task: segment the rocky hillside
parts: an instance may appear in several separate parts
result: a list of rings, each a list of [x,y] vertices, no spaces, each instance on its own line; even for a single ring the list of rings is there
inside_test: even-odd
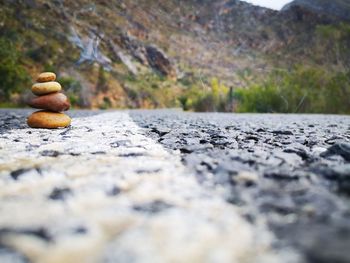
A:
[[[330,68],[339,66],[339,60],[334,59],[333,53],[327,54],[327,42],[320,40],[319,27],[339,24],[339,18],[324,12],[315,12],[296,3],[288,6],[279,12],[235,0],[193,0],[189,1],[171,0],[145,0],[93,1],[1,0],[0,23],[1,49],[17,53],[14,60],[14,72],[28,73],[32,77],[42,70],[55,70],[73,103],[81,107],[94,107],[105,108],[112,107],[129,108],[142,107],[146,108],[182,106],[182,94],[194,87],[200,92],[208,89],[213,78],[219,79],[220,85],[227,87],[244,86],[247,81],[259,80],[274,68],[288,68],[295,64],[308,64]],[[12,90],[15,80],[6,81],[12,69],[6,68],[2,77],[2,101],[9,100],[20,103],[25,100],[27,87],[31,82],[25,77],[16,90]],[[343,65],[349,62],[345,56],[338,55]],[[1,56],[10,57],[6,52]]]
[[[350,21],[350,2],[346,0],[334,0],[330,1],[326,0],[295,0],[289,4],[284,7],[283,10],[287,10],[291,8],[296,6],[300,7],[305,8],[313,12],[324,14],[329,16],[333,16],[336,19],[338,19]]]

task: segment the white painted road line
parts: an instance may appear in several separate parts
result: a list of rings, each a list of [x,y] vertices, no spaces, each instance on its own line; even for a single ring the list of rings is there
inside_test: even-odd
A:
[[[7,139],[0,141],[0,229],[5,229],[0,236],[0,242],[18,251],[34,262],[52,263],[101,262],[257,262],[297,262],[297,257],[292,253],[275,254],[271,247],[273,239],[262,222],[257,226],[253,226],[244,219],[235,207],[227,203],[214,193],[203,189],[181,163],[179,153],[166,151],[161,145],[144,136],[141,129],[135,124],[126,112],[110,112],[83,118],[75,118],[70,130],[35,130],[31,129],[13,130],[8,134]],[[16,170],[25,166],[27,170]]]

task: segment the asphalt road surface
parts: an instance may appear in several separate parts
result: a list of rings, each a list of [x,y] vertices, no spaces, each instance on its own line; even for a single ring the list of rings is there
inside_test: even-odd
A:
[[[24,122],[31,110],[0,110],[0,262],[66,262],[208,262],[212,263],[239,262],[303,262],[307,263],[350,262],[350,116],[314,115],[200,114],[169,110],[147,111],[70,111],[73,121],[70,128],[55,130],[31,129]]]

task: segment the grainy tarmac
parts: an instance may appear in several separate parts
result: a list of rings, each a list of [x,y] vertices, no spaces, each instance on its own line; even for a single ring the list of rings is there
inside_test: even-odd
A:
[[[31,110],[0,110],[0,185],[2,189],[0,200],[0,262],[57,262],[68,257],[77,262],[280,262],[350,262],[350,116],[312,115],[186,113],[175,110],[135,111],[71,111],[73,126],[62,130],[34,130],[27,127],[25,119]],[[67,240],[71,240],[71,247],[65,247]]]

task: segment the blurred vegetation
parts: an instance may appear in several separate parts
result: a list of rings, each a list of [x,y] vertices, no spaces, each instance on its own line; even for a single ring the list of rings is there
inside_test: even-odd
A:
[[[350,68],[350,24],[340,23],[341,24],[325,25],[321,25],[316,28],[316,43],[314,51],[314,55],[316,56],[319,61],[325,61],[329,64],[333,64],[343,68]]]
[[[269,112],[292,113],[321,113],[350,114],[350,71],[331,73],[321,68],[300,66],[296,66],[290,70],[277,70],[271,73],[266,80],[259,84],[253,84],[246,88],[242,88],[235,90],[234,95],[238,103],[236,110],[238,112]]]
[[[125,82],[124,89],[130,101],[131,107],[136,108],[158,108],[177,107],[181,106],[177,99],[182,92],[181,86],[177,81],[169,79],[165,77],[158,74],[147,73],[136,77],[134,76],[129,76]]]
[[[316,26],[315,39],[312,52],[315,61],[315,65],[293,65],[291,69],[279,70],[275,70],[269,74],[264,81],[257,83],[248,82],[247,87],[236,89],[234,93],[236,104],[235,111],[240,112],[263,112],[298,113],[319,113],[350,114],[350,24],[342,23],[337,24]]]
[[[20,92],[24,90],[29,84],[30,79],[28,74],[25,69],[21,64],[21,54],[16,48],[14,42],[6,38],[2,37],[0,39],[0,88],[0,102],[4,103],[5,101],[10,99],[12,95]]]
[[[183,93],[179,98],[181,105],[184,110],[192,110],[201,112],[220,111],[218,112],[230,111],[229,106],[229,89],[216,78],[213,78],[210,83],[210,87],[201,80],[200,83],[197,83],[186,90]]]

